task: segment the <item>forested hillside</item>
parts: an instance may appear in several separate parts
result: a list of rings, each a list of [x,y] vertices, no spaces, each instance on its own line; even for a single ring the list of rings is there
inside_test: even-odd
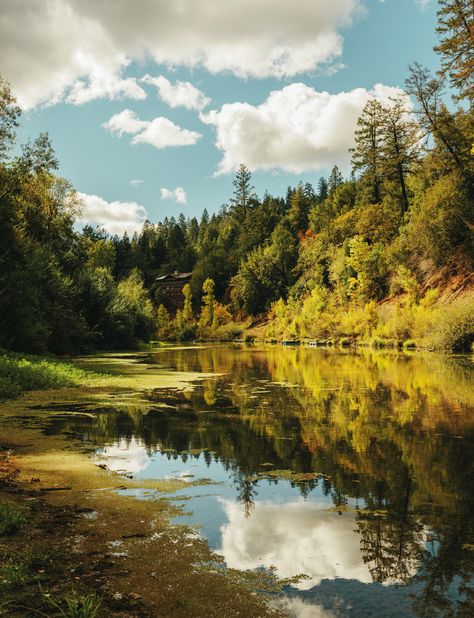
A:
[[[73,224],[81,206],[71,186],[55,174],[57,162],[47,134],[24,146],[19,156],[9,157],[21,113],[6,81],[0,83],[0,346],[23,351],[64,353],[101,348],[128,347],[149,338],[204,339],[240,337],[259,318],[261,326],[253,333],[266,338],[309,338],[321,340],[368,341],[378,345],[419,344],[432,348],[468,350],[474,338],[474,299],[467,291],[473,282],[474,242],[474,20],[470,1],[441,0],[438,21],[440,71],[436,76],[415,62],[410,68],[404,88],[408,96],[384,103],[371,99],[359,119],[352,154],[352,175],[345,179],[336,165],[328,177],[288,188],[286,196],[255,195],[249,170],[242,163],[235,176],[229,203],[210,216],[206,210],[199,220],[181,215],[156,224],[146,222],[140,234],[109,237],[103,230],[87,227],[78,233]],[[155,285],[155,277],[172,271],[193,272],[191,284],[184,289],[184,307],[171,317],[163,305],[163,293]]]

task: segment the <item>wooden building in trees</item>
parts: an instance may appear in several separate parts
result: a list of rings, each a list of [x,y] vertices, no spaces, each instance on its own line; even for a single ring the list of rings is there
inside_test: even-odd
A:
[[[181,273],[176,271],[173,273],[168,273],[155,279],[155,299],[159,304],[163,304],[170,313],[174,314],[177,309],[182,307],[184,299],[182,291],[185,285],[190,283],[193,272]]]

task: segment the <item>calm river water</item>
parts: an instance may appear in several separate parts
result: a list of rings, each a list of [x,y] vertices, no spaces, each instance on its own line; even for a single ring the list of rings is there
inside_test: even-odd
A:
[[[214,484],[194,485],[169,496],[184,508],[176,522],[194,526],[230,567],[241,569],[274,568],[282,579],[304,574],[305,578],[286,587],[286,605],[294,617],[347,617],[473,616],[474,524],[474,367],[471,358],[362,351],[358,353],[304,348],[215,346],[202,348],[168,349],[135,357],[149,383],[150,372],[166,370],[214,374],[187,389],[148,389],[146,406],[104,408],[95,415],[49,418],[48,433],[69,432],[72,437],[94,447],[97,460],[140,479],[210,479]],[[155,499],[151,490],[132,490],[137,499]]]

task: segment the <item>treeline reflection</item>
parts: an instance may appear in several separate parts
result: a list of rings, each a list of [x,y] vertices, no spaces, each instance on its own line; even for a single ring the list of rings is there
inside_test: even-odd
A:
[[[150,404],[144,409],[110,409],[91,417],[62,418],[51,425],[49,431],[68,430],[76,437],[102,445],[139,438],[151,454],[157,450],[183,460],[201,454],[209,462],[218,460],[234,475],[238,496],[247,514],[251,513],[260,478],[269,470],[279,470],[306,497],[316,486],[331,497],[335,510],[347,510],[349,499],[357,504],[356,519],[362,553],[375,582],[412,582],[417,579],[423,582],[422,594],[417,596],[416,605],[418,615],[472,615],[474,595],[470,587],[474,564],[473,484],[474,404],[474,373],[471,361],[464,358],[365,352],[354,354],[327,350],[267,348],[236,348],[218,347],[160,352],[149,359],[151,363],[185,372],[190,371],[220,374],[185,392],[156,390],[148,393]],[[456,603],[452,602],[452,585],[457,588]],[[269,478],[277,484],[277,473]]]

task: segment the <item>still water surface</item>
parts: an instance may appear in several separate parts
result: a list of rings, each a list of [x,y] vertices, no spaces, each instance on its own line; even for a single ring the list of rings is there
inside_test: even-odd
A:
[[[188,480],[209,479],[213,484],[193,485],[170,496],[184,509],[176,522],[195,526],[231,568],[248,569],[275,567],[278,575],[285,578],[304,573],[305,579],[286,587],[286,604],[292,615],[307,618],[351,617],[474,616],[473,572],[474,568],[474,365],[469,357],[365,352],[358,353],[302,348],[216,346],[203,348],[169,349],[135,357],[149,380],[149,372],[166,370],[214,374],[186,389],[149,389],[147,406],[106,408],[94,415],[50,419],[47,432],[64,432],[95,447],[97,460],[140,479],[182,478]],[[140,499],[156,498],[151,490],[126,490]]]

